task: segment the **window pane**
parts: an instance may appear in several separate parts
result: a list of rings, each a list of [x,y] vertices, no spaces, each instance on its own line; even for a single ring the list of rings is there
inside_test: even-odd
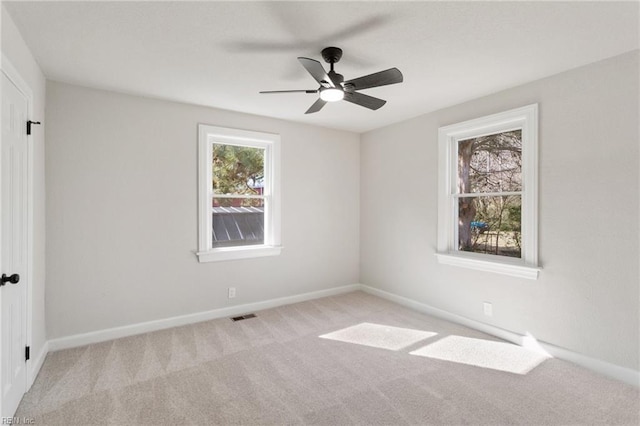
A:
[[[522,187],[521,181],[522,177],[522,130],[515,130],[481,137],[458,141],[458,193],[507,192],[521,191]]]
[[[510,196],[484,197],[470,197],[458,199],[458,250],[464,251],[514,257],[521,257],[521,195],[512,195]]]
[[[264,244],[264,199],[232,198],[214,198],[212,202],[212,244],[213,248],[237,246],[257,245]]]
[[[212,156],[213,180],[212,184],[214,193],[230,195],[259,195],[263,194],[264,182],[265,175],[264,171],[265,149],[261,148],[239,146],[219,144],[213,144]]]

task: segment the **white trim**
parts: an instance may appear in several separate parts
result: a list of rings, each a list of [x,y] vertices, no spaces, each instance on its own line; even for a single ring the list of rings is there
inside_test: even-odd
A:
[[[215,194],[214,197],[217,198],[238,199],[238,198],[243,199],[265,199],[265,196],[261,195],[250,195],[246,194],[242,195],[230,194]]]
[[[1,56],[2,62],[0,63],[0,67],[5,74],[18,88],[24,95],[33,100],[33,91],[10,61],[2,51]],[[28,113],[32,113],[31,109]]]
[[[481,271],[499,273],[505,275],[521,278],[536,280],[541,268],[529,266],[519,259],[511,258],[501,259],[498,261],[485,257],[481,258],[476,258],[474,253],[457,253],[453,254],[445,253],[435,253],[439,263],[454,266],[458,266]]]
[[[527,348],[534,349],[551,356],[568,361],[610,378],[618,380],[636,387],[640,387],[640,372],[632,369],[623,367],[578,353],[546,342],[538,341],[531,343],[533,339],[529,336],[523,335],[448,312],[414,300],[382,290],[361,284],[360,289],[368,293],[391,301],[423,313],[447,320],[488,334]]]
[[[199,199],[198,250],[196,254],[200,262],[222,261],[279,255],[282,249],[281,242],[280,161],[280,136],[276,134],[220,127],[203,124],[198,124],[198,183]],[[212,179],[212,172],[210,163],[213,143],[221,143],[231,145],[260,147],[265,149],[265,186],[262,196],[249,198],[264,198],[265,207],[264,212],[265,216],[264,245],[258,246],[242,246],[226,248],[212,248],[211,201],[212,192],[210,186]],[[230,198],[228,195],[221,198]]]
[[[38,374],[41,369],[47,355],[49,351],[49,343],[50,342],[46,341],[37,356],[33,358],[33,362],[28,365],[27,376],[27,390],[31,388]]]
[[[567,349],[543,342],[539,343],[551,356],[568,361],[610,378],[615,379],[633,386],[640,389],[640,371],[638,371],[593,358],[587,356]]]
[[[540,269],[538,265],[538,139],[538,103],[439,128],[438,133],[439,154],[438,193],[438,213],[437,256],[439,263],[530,279],[537,279]],[[464,253],[457,251],[457,228],[455,221],[457,190],[452,174],[457,167],[457,157],[454,145],[460,140],[507,131],[522,128],[522,152],[523,164],[521,233],[522,237],[522,262],[515,263],[510,259],[503,256],[480,254],[471,257]],[[474,194],[461,196],[477,196]]]
[[[211,234],[205,224],[208,219],[210,207],[209,187],[206,182],[211,182],[211,167],[208,162],[212,155],[212,148],[210,144],[202,142],[207,140],[207,132],[205,126],[199,124],[198,129],[198,195],[199,193],[198,202],[199,207],[198,210],[199,215],[198,230],[199,239],[198,246],[198,254],[207,251],[211,246]]]
[[[282,248],[281,246],[271,246],[260,245],[256,246],[250,246],[236,247],[222,248],[196,253],[200,262],[223,261],[272,256],[280,255]]]
[[[49,350],[54,351],[81,346],[134,335],[220,318],[233,316],[315,299],[356,291],[361,288],[361,284],[352,284],[343,286],[257,302],[216,309],[208,311],[135,324],[53,339],[49,341]]]
[[[347,293],[359,290],[426,314],[468,327],[548,355],[574,363],[590,370],[640,388],[640,372],[603,361],[563,348],[545,342],[537,341],[532,346],[530,337],[451,313],[408,298],[362,284],[352,284],[339,287],[268,300],[164,319],[69,336],[48,341],[38,358],[37,364],[41,364],[40,357],[45,358],[46,352],[72,348],[163,329],[252,312],[305,301]]]
[[[26,291],[27,295],[26,300],[26,329],[25,344],[32,348],[33,335],[33,317],[33,288],[34,242],[34,173],[35,169],[34,162],[34,144],[33,135],[26,135],[27,141],[27,246],[27,271],[25,279]],[[27,101],[27,120],[33,119],[33,110],[34,98],[33,91],[29,85],[22,77],[18,70],[14,67],[12,63],[4,53],[0,52],[1,61],[0,66],[1,71],[17,88],[25,97]],[[32,360],[26,360],[26,391],[28,391],[33,383],[32,376],[32,371],[39,371],[40,366],[35,370]]]
[[[486,197],[503,196],[507,196],[514,195],[521,196],[522,192],[518,191],[514,191],[510,192],[504,191],[506,192],[480,192],[472,193],[456,194],[452,194],[453,197],[458,198],[471,198]]]

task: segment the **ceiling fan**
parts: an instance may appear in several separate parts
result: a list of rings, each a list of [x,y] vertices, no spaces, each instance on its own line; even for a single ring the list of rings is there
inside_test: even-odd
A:
[[[305,113],[314,113],[322,109],[327,102],[333,102],[343,100],[374,110],[380,109],[387,101],[360,93],[356,91],[370,88],[399,83],[403,81],[403,75],[397,68],[393,68],[350,80],[344,82],[344,77],[334,71],[334,65],[342,58],[342,49],[335,47],[326,47],[321,53],[324,60],[331,65],[328,74],[319,61],[303,57],[297,57],[303,66],[320,85],[319,89],[305,90],[263,91],[259,93],[309,93],[314,94],[319,93],[320,97]]]

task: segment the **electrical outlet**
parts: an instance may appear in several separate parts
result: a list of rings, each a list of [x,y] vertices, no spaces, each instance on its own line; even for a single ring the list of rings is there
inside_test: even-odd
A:
[[[228,297],[229,299],[237,297],[236,296],[236,288],[234,287],[229,287],[228,290]]]
[[[484,315],[491,317],[492,317],[492,303],[488,302],[484,302],[483,305],[484,311]]]

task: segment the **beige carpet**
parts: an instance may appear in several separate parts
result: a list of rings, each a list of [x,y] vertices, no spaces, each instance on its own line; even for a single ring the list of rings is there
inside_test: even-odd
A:
[[[387,425],[418,424],[564,425],[573,424],[639,425],[640,421],[640,395],[638,389],[598,375],[564,361],[549,359],[470,329],[430,317],[359,291],[258,312],[256,318],[236,322],[220,319],[49,354],[32,389],[24,397],[16,416],[34,418],[37,425],[146,424],[160,425],[261,424],[274,425],[291,424],[383,424]]]

